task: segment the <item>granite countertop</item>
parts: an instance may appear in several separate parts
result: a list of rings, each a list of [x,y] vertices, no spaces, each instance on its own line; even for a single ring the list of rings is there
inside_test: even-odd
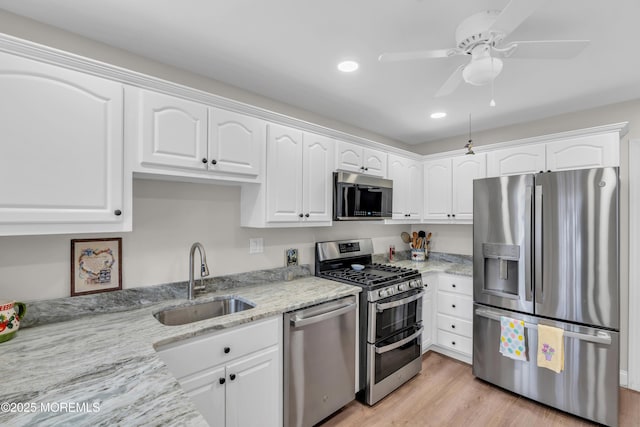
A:
[[[288,281],[279,281],[211,291],[197,298],[199,303],[221,295],[238,295],[257,304],[255,308],[242,312],[180,326],[164,326],[153,317],[153,313],[170,306],[189,303],[186,299],[174,298],[158,302],[136,301],[137,307],[129,307],[123,311],[84,315],[55,323],[48,322],[34,303],[35,326],[20,329],[14,339],[1,344],[3,357],[2,376],[3,387],[0,393],[0,425],[82,425],[101,426],[124,425],[208,425],[154,350],[157,346],[235,326],[255,320],[280,315],[285,312],[360,292],[360,288],[311,276]],[[73,304],[59,302],[58,307],[73,309]]]
[[[402,259],[411,256],[404,252],[409,251],[402,251],[399,255],[397,260],[389,262],[386,255],[375,260],[377,262],[386,263],[405,268],[417,269],[421,274],[428,273],[444,273],[471,277],[473,273],[472,256],[448,254],[435,252],[429,254],[429,258],[424,261],[413,261],[409,259]]]

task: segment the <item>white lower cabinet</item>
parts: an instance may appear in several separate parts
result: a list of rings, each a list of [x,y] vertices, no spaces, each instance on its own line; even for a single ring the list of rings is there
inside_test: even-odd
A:
[[[160,348],[158,353],[211,427],[248,427],[253,426],[278,427],[282,425],[282,317],[278,317],[251,323],[221,332],[190,339]]]
[[[435,322],[434,301],[433,297],[434,293],[434,289],[437,289],[437,274],[427,274],[422,274],[422,279],[425,293],[423,297],[422,316],[423,322],[422,345],[422,353],[429,351],[433,343],[433,338],[435,329]]]
[[[435,340],[435,349],[441,353],[471,364],[472,349],[473,287],[472,277],[447,274],[440,274],[438,278],[438,285],[436,307],[437,305],[435,324],[436,329]]]

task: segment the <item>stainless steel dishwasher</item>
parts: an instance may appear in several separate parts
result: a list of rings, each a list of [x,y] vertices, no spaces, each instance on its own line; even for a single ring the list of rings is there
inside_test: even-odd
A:
[[[333,413],[355,398],[356,328],[356,296],[351,296],[284,314],[284,427],[307,427],[312,426]]]

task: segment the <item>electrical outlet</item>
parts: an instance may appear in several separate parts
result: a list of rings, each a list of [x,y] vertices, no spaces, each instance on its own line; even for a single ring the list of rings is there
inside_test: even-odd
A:
[[[263,253],[263,238],[251,238],[249,242],[249,253],[252,254]]]

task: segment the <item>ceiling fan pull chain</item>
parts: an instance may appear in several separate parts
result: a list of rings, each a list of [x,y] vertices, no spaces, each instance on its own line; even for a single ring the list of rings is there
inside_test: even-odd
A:
[[[491,81],[491,99],[489,105],[491,107],[495,107],[496,105],[494,97],[494,86],[495,76],[493,66],[494,68],[494,59],[495,58],[491,57],[491,61],[492,73],[494,76]]]

